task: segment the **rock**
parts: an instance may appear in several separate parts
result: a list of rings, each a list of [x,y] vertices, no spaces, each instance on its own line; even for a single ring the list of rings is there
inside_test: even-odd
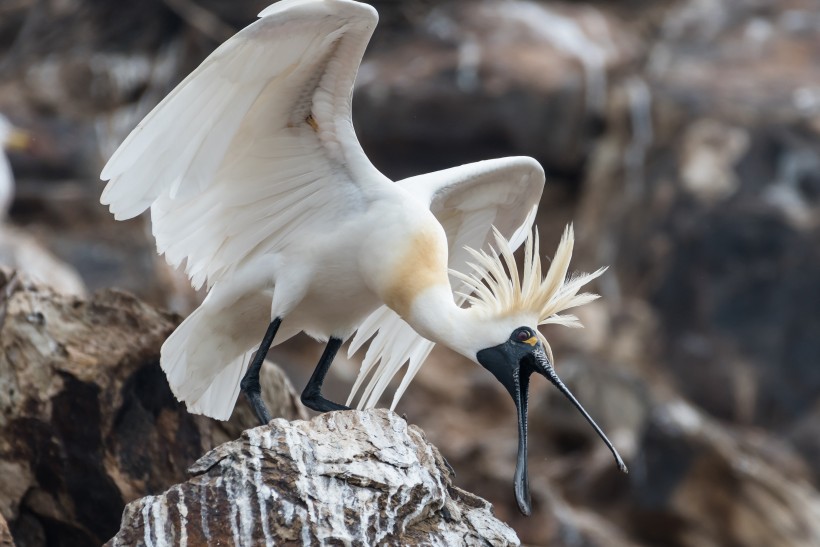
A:
[[[772,545],[797,547],[816,544],[820,536],[820,495],[810,484],[805,468],[793,452],[766,436],[731,433],[684,401],[675,400],[656,406],[644,439],[642,455],[632,466],[632,490],[627,499],[627,527],[636,531],[642,540],[656,544],[690,546],[729,545],[766,546]]]
[[[812,412],[808,413],[789,428],[789,431],[786,437],[791,444],[805,457],[806,461],[813,471],[814,483],[820,485],[820,403],[818,403]]]
[[[686,0],[673,5],[662,24],[660,35],[650,51],[647,72],[657,92],[666,96],[674,96],[692,109],[718,111],[734,118],[751,120],[766,116],[772,123],[817,116],[820,96],[816,86],[820,70],[815,64],[805,61],[820,55],[820,44],[817,39],[817,4],[803,0],[740,0],[729,3],[711,0]]]
[[[241,439],[220,446],[201,458],[190,470],[194,477],[156,496],[148,496],[127,505],[119,532],[107,545],[185,544],[238,545],[282,544],[415,545],[519,545],[515,532],[493,516],[489,503],[453,486],[449,469],[437,449],[428,443],[421,431],[387,410],[330,412],[308,421],[273,420],[270,424],[243,432]]]
[[[22,230],[9,225],[0,225],[0,265],[11,269],[23,271],[30,277],[60,293],[71,295],[81,296],[86,293],[85,285],[76,270],[56,257],[41,245],[38,240]]]
[[[175,320],[121,293],[107,292],[87,302],[75,297],[63,297],[36,285],[7,286],[5,277],[2,284],[9,291],[3,304],[5,312],[2,334],[3,355],[0,359],[0,481],[7,485],[0,494],[0,511],[10,520],[16,537],[48,536],[70,533],[78,544],[100,543],[116,524],[119,505],[146,490],[159,489],[187,466],[200,444],[198,431],[167,391],[161,391],[162,373],[156,366],[158,344],[173,330]],[[152,462],[149,454],[166,453],[164,461]],[[33,518],[17,519],[23,513]]]
[[[820,270],[820,210],[818,168],[820,164],[820,100],[814,101],[820,74],[816,66],[802,61],[820,55],[817,26],[805,23],[820,17],[817,6],[796,0],[734,2],[686,1],[670,9],[644,69],[614,87],[607,117],[608,134],[596,145],[582,195],[578,220],[580,245],[595,264],[613,264],[600,286],[605,299],[616,307],[633,299],[649,303],[660,327],[657,340],[648,340],[645,360],[668,375],[678,391],[711,414],[734,423],[753,424],[782,431],[811,411],[820,390],[820,373],[815,356],[820,354],[820,316],[815,311],[820,298],[814,272]]]
[[[533,401],[532,437],[562,448],[565,454],[552,457],[553,477],[559,488],[548,499],[553,507],[567,506],[562,513],[573,515],[574,530],[590,519],[606,523],[625,534],[628,539],[642,544],[690,547],[727,545],[761,546],[776,545],[796,547],[816,544],[820,536],[820,494],[812,483],[813,471],[794,447],[761,430],[746,430],[720,423],[687,402],[674,396],[664,400],[656,389],[653,397],[637,398],[621,386],[620,395],[629,399],[624,408],[641,407],[646,416],[634,442],[610,427],[612,441],[623,450],[630,466],[628,480],[619,477],[588,427],[562,416],[560,397],[550,397],[548,412],[543,412],[543,401]],[[610,420],[617,407],[606,397],[586,397],[583,381],[568,374],[570,387],[585,401],[591,414],[607,419],[606,408],[610,407]],[[531,469],[531,474],[547,474],[550,469],[538,464]],[[549,420],[551,428],[547,428],[540,420]],[[578,511],[587,518],[577,518]],[[592,545],[609,545],[604,541]]]
[[[174,399],[158,363],[160,346],[181,318],[157,310],[124,293],[110,290],[97,293],[88,300],[54,293],[50,289],[26,281],[20,274],[20,283],[10,284],[11,273],[0,270],[0,446],[0,512],[10,523],[15,537],[21,545],[43,545],[64,537],[74,545],[99,545],[116,532],[124,505],[133,498],[160,491],[184,478],[186,468],[205,451],[236,436],[242,429],[257,424],[244,400],[240,402],[231,421],[221,424],[204,417],[191,415]],[[277,402],[271,409],[289,418],[305,416],[295,394],[274,366],[263,367],[264,397]]]
[[[0,547],[14,547],[14,542],[12,538],[11,533],[9,529],[6,521],[2,514],[0,514]]]
[[[506,154],[531,155],[543,162],[549,171],[576,172],[587,157],[589,141],[596,132],[596,122],[606,102],[610,76],[634,62],[639,52],[639,40],[626,30],[617,16],[599,7],[514,0],[516,1],[443,2],[405,28],[381,40],[378,31],[359,73],[354,101],[354,120],[361,143],[374,163],[396,178]]]
[[[636,547],[641,544],[636,542],[629,537],[625,530],[610,520],[593,511],[567,503],[561,496],[553,494],[549,496],[546,505],[549,511],[554,514],[557,521],[557,525],[549,540],[542,544],[552,547],[565,547],[571,545],[580,545],[586,547]]]
[[[119,223],[99,202],[102,183],[87,184],[74,180],[51,181],[24,179],[19,181],[14,204],[11,211],[11,220],[19,228],[14,232],[42,242],[61,260],[76,269],[91,292],[100,289],[115,286],[134,294],[145,302],[186,315],[201,302],[202,295],[193,290],[183,273],[171,269],[162,257],[158,256],[146,216]]]

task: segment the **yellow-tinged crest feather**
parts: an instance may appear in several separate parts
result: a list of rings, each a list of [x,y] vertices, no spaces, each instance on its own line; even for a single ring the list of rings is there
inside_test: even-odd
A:
[[[542,280],[541,258],[538,253],[539,237],[536,228],[529,234],[525,242],[523,278],[519,278],[519,271],[509,242],[494,228],[495,244],[488,252],[466,248],[475,260],[467,265],[473,270],[468,274],[452,271],[452,275],[465,282],[474,293],[468,297],[469,303],[477,310],[489,316],[498,316],[516,314],[532,314],[538,317],[538,324],[557,324],[569,327],[582,327],[579,319],[573,315],[560,315],[562,311],[589,303],[600,296],[592,293],[578,293],[582,286],[601,275],[608,268],[601,268],[591,273],[577,273],[567,277],[574,244],[573,226],[567,225],[549,268]],[[545,339],[539,335],[551,359],[551,349]]]

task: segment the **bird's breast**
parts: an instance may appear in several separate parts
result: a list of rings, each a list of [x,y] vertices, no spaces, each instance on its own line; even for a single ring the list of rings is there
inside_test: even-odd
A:
[[[303,270],[311,272],[308,291],[294,313],[294,318],[304,330],[321,338],[327,336],[344,336],[348,331],[352,333],[365,318],[384,303],[403,317],[407,318],[417,297],[430,287],[449,284],[447,273],[447,241],[443,229],[430,212],[412,203],[404,202],[373,207],[355,222],[338,227],[330,237],[316,238],[311,245],[302,246],[299,256],[293,255],[283,262],[304,261]]]
[[[405,238],[390,243],[394,246],[391,259],[384,273],[384,281],[381,296],[385,303],[402,317],[408,318],[415,299],[427,289],[439,285],[449,285],[447,274],[447,254],[446,237],[439,223],[423,223],[418,229],[409,232]]]

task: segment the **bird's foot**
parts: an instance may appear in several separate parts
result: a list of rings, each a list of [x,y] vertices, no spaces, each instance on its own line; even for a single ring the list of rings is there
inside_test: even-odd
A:
[[[260,425],[264,425],[270,422],[272,418],[261,396],[261,390],[257,381],[254,389],[254,385],[247,385],[248,383],[253,384],[253,382],[247,382],[243,379],[241,384],[241,388],[260,422]]]
[[[340,410],[351,410],[350,407],[333,402],[326,399],[319,394],[307,394],[303,393],[301,397],[301,401],[306,407],[319,412],[326,412]]]

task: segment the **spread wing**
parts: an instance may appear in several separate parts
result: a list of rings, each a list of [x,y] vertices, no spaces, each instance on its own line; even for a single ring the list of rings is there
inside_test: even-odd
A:
[[[109,181],[100,199],[119,220],[133,217],[151,207],[153,231],[159,251],[174,268],[184,263],[193,286],[213,285],[251,257],[285,248],[297,232],[332,230],[342,216],[355,214],[366,205],[363,195],[368,185],[382,185],[388,181],[370,164],[357,141],[351,121],[351,92],[361,58],[378,20],[373,7],[348,0],[282,0],[260,13],[260,18],[220,46],[140,123],[107,163],[100,177]]]
[[[449,266],[451,270],[466,272],[469,255],[465,248],[486,249],[491,238],[492,226],[496,226],[515,250],[524,241],[533,223],[545,180],[543,169],[535,160],[525,157],[512,157],[479,162],[406,179],[398,183],[428,205],[430,209],[442,225],[447,235],[449,251]],[[384,305],[368,317],[359,328],[349,347],[349,355],[353,354],[369,339],[373,337],[347,403],[349,405],[368,377],[368,382],[359,399],[359,408],[375,407],[394,375],[409,361],[408,369],[394,396],[391,409],[395,406],[435,344],[419,335],[393,311]],[[449,276],[456,302],[461,306],[467,298],[459,293],[469,291],[463,282]]]

